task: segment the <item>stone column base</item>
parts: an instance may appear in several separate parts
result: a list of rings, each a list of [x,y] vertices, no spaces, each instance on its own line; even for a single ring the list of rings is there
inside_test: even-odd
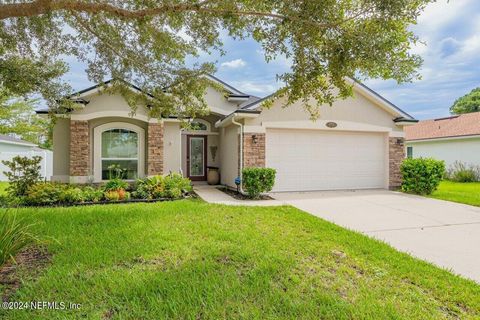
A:
[[[401,186],[402,182],[402,175],[400,171],[400,167],[402,163],[405,158],[405,151],[404,138],[394,137],[389,137],[389,189],[393,190],[397,189]]]

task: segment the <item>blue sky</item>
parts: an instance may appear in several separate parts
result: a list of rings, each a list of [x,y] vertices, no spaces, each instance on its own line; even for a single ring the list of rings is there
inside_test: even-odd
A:
[[[420,71],[422,79],[411,83],[400,85],[393,81],[369,80],[364,83],[418,119],[436,118],[448,115],[450,107],[457,97],[461,96],[480,85],[480,0],[440,0],[428,6],[419,19],[418,24],[412,28],[425,44],[420,44],[411,50],[423,56],[424,63]],[[267,64],[264,60],[261,48],[252,40],[237,41],[223,36],[225,50],[227,54],[223,56],[202,54],[199,59],[216,62],[218,70],[216,76],[247,93],[262,97],[275,91],[280,85],[276,80],[276,75],[289,69],[289,61],[282,56]],[[82,64],[70,60],[71,71],[65,77],[75,89],[81,89],[91,85],[87,78]]]

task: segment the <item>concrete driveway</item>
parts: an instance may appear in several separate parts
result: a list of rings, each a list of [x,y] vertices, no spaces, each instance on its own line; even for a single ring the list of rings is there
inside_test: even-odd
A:
[[[278,200],[344,227],[355,230],[385,241],[401,251],[407,252],[417,257],[428,261],[471,279],[480,282],[480,208],[451,202],[432,199],[383,190],[366,190],[364,191],[340,191],[289,193],[276,193],[272,196]]]

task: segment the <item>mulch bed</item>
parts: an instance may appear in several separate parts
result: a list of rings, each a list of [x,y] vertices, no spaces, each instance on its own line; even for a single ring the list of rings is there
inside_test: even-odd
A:
[[[235,199],[240,200],[252,200],[247,196],[240,193],[234,190],[224,187],[218,187],[217,189],[227,194]],[[275,199],[267,195],[261,195],[259,199],[255,199],[258,200],[273,200]]]
[[[109,201],[105,200],[94,202],[84,201],[86,202],[70,203],[47,204],[45,205],[24,205],[14,206],[18,208],[23,207],[27,208],[44,207],[53,207],[51,208],[60,207],[71,207],[84,206],[99,205],[118,204],[141,203],[153,203],[160,202],[173,201],[192,198],[197,198],[196,194],[192,192],[183,196],[179,198],[169,198],[147,199],[133,199],[114,201]],[[0,208],[2,207],[0,204]],[[7,207],[9,206],[4,206]]]
[[[30,246],[18,253],[15,258],[15,262],[13,261],[7,263],[0,267],[0,284],[2,287],[2,301],[7,303],[12,295],[20,288],[22,281],[20,277],[21,274],[28,274],[29,276],[38,277],[43,270],[47,267],[51,260],[52,255],[47,250],[45,246]]]

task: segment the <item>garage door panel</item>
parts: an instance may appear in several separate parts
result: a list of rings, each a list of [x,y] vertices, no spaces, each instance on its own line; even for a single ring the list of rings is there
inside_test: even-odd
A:
[[[349,189],[372,188],[383,188],[385,184],[385,174],[386,140],[383,134],[335,132],[329,132],[317,130],[302,130],[272,129],[267,131],[266,152],[267,166],[275,168],[278,172],[274,191]]]

